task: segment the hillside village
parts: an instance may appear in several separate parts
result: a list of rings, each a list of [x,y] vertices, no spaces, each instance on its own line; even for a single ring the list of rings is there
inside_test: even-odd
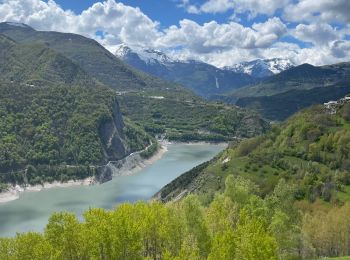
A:
[[[345,96],[345,97],[340,99],[336,101],[331,101],[324,103],[324,106],[326,110],[329,114],[335,114],[337,112],[337,108],[338,108],[346,103],[350,103],[350,96]]]

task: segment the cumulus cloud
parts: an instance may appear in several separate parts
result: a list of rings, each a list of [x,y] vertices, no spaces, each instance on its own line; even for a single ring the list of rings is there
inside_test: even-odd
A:
[[[337,58],[346,58],[350,51],[350,41],[339,40],[332,42],[331,49],[332,55]]]
[[[201,11],[207,13],[218,13],[225,12],[229,10],[234,8],[234,2],[231,0],[210,0],[206,2],[200,7],[200,9]]]
[[[339,22],[350,23],[350,17],[349,15],[350,11],[350,0],[300,0],[298,2],[292,3],[284,8],[284,18],[289,21],[298,22],[314,22],[318,21],[331,22]]]
[[[52,0],[45,2],[38,0],[4,0],[0,7],[0,20],[5,21],[16,21],[25,23],[39,30],[53,30],[63,32],[70,32],[79,33],[89,37],[96,38],[108,46],[126,42],[134,46],[149,46],[155,38],[159,37],[160,33],[158,30],[158,23],[153,21],[138,9],[110,0],[101,3],[99,2],[94,4],[89,8],[78,15],[68,10],[64,10]],[[103,31],[106,38],[99,38],[95,35],[97,31]]]
[[[188,11],[187,7],[191,6],[196,8],[197,13],[201,12],[206,13],[222,13],[227,11],[232,10],[236,13],[249,13],[253,17],[259,14],[273,15],[278,9],[282,8],[292,1],[290,0],[208,0],[198,7],[193,4],[190,4],[190,0],[181,0],[187,4],[178,6],[183,7]]]
[[[229,49],[236,47],[245,49],[256,48],[265,48],[269,46],[279,39],[286,31],[286,27],[279,18],[272,18],[263,23],[258,23],[253,25],[252,28],[248,27],[245,27],[238,23],[232,22],[225,24],[219,24],[214,21],[200,25],[193,21],[189,20],[182,20],[179,27],[173,26],[166,30],[164,35],[158,39],[157,43],[158,43],[160,47],[176,47],[180,46],[188,48],[197,53],[206,53],[214,51]]]
[[[335,21],[348,23],[350,20],[350,1],[346,0],[299,0],[295,1],[291,0],[208,0],[196,8],[197,12],[212,13],[222,13],[231,10],[235,13],[249,13],[254,17],[258,14],[272,15],[279,9],[283,10],[285,19],[289,21],[298,22],[309,22],[318,20],[326,22],[331,22]],[[190,4],[190,0],[181,0],[187,2],[186,6],[195,6],[194,4]]]
[[[318,65],[341,61],[350,60],[350,43],[345,36],[350,34],[350,29],[345,25],[339,30],[329,24],[331,13],[339,21],[350,21],[344,8],[348,8],[348,1],[302,0],[295,4],[290,5],[292,9],[287,13],[286,8],[284,15],[286,20],[293,12],[306,21],[302,24],[287,26],[279,17],[271,17],[262,22],[256,22],[249,26],[242,25],[234,14],[227,23],[220,23],[213,21],[201,24],[188,19],[181,20],[178,25],[173,25],[161,30],[159,24],[151,19],[138,8],[128,6],[114,0],[108,0],[94,4],[78,15],[61,7],[53,0],[44,1],[38,0],[0,0],[0,21],[13,21],[26,23],[38,30],[52,30],[56,31],[78,33],[97,40],[107,48],[113,52],[119,43],[124,43],[133,48],[157,48],[167,52],[176,57],[196,59],[218,66],[231,65],[238,62],[260,58],[286,57],[292,59],[296,64],[307,62]],[[255,15],[259,13],[271,15],[279,8],[293,1],[287,0],[208,0],[202,5],[197,5],[189,0],[182,0],[177,4],[193,13],[206,12],[219,13],[231,9],[236,13],[247,12]],[[312,47],[302,48],[298,44],[282,41],[285,35],[293,36],[301,41],[314,43]],[[327,7],[327,11],[317,14],[308,12],[313,9],[319,12]],[[318,16],[319,22],[311,22],[315,15]],[[307,12],[303,17],[301,10]]]
[[[339,34],[333,27],[328,24],[324,23],[315,23],[317,24],[312,24],[308,25],[302,24],[297,25],[294,32],[294,36],[300,40],[313,43],[315,45],[326,45],[330,42],[339,39],[340,35]]]

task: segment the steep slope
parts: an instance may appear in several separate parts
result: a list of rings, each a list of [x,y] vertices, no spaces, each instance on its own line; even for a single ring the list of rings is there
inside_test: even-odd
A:
[[[5,53],[7,49],[8,50],[11,47],[16,44],[15,41],[8,37],[4,35],[0,34],[0,50],[1,54]]]
[[[93,176],[100,178],[104,168],[95,168],[96,165],[106,164],[109,160],[118,160],[137,150],[141,150],[150,144],[150,136],[130,123],[125,124],[117,101],[115,92],[99,83],[69,59],[42,44],[19,44],[6,36],[0,35],[0,153],[0,192],[8,184],[37,184],[45,181],[78,179]]]
[[[20,83],[0,82],[0,89],[0,183],[22,184],[26,183],[35,184],[45,181],[79,179],[96,174],[94,166],[104,164],[111,160],[117,160],[123,158],[133,151],[140,150],[149,144],[149,138],[144,132],[125,125],[113,92],[103,87],[96,86],[90,88],[70,85],[44,86],[34,86]],[[134,134],[128,136],[130,127]]]
[[[152,50],[145,50],[135,51],[124,45],[121,45],[115,55],[131,66],[135,68],[155,76],[171,81],[179,83],[187,87],[199,95],[204,97],[208,97],[215,94],[224,93],[251,83],[255,80],[247,74],[234,72],[234,71],[220,69],[206,63],[192,60],[188,61],[173,60],[160,51]]]
[[[65,56],[81,67],[85,71],[98,80],[108,86],[116,90],[126,91],[145,90],[161,90],[165,92],[183,92],[190,95],[190,92],[186,92],[182,87],[147,75],[131,68],[126,65],[112,54],[95,41],[77,34],[41,31],[37,31],[25,25],[21,26],[17,26],[10,23],[0,23],[0,33],[4,34],[19,43],[39,43],[44,44],[48,47]]]
[[[239,63],[232,66],[227,66],[223,68],[223,69],[240,73],[244,73],[258,79],[263,78],[269,77],[291,68],[295,65],[288,59],[275,58],[273,59],[259,59],[251,61]]]
[[[56,52],[42,44],[18,44],[11,40],[7,36],[0,35],[0,67],[1,79],[6,80],[25,83],[33,85],[68,84],[92,85],[97,84],[91,77],[78,66],[64,56]]]
[[[349,189],[350,178],[350,102],[337,105],[336,115],[322,106],[316,106],[295,115],[280,127],[275,127],[265,135],[244,141],[237,145],[233,145],[211,161],[203,164],[184,174],[163,188],[156,196],[163,200],[170,200],[189,193],[201,193],[204,199],[213,196],[214,192],[223,188],[226,176],[230,175],[246,177],[259,185],[263,196],[271,192],[280,178],[284,178],[291,184],[296,184],[297,190],[294,195],[296,199],[314,201],[318,198],[328,201],[340,202],[350,199]]]

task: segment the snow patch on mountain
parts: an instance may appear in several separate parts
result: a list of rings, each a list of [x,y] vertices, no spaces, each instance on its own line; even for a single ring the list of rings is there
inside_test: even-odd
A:
[[[262,78],[274,75],[295,66],[291,60],[287,59],[278,58],[275,58],[271,59],[259,59],[247,62],[243,62],[232,66],[227,66],[222,69],[233,71],[239,73],[244,73],[252,76],[256,78]]]
[[[133,50],[129,47],[124,44],[120,44],[122,45],[119,45],[115,53],[116,56],[123,59],[124,58],[131,54],[138,55],[139,58],[147,64],[151,64],[158,63],[164,64],[172,62],[176,61],[175,60],[171,58],[164,53],[158,50],[150,49],[145,49]]]
[[[131,49],[131,48],[124,44],[120,44],[117,48],[115,52],[115,55],[118,57],[122,58],[133,52]]]
[[[146,62],[147,63],[153,63],[157,61],[161,63],[165,63],[174,62],[174,60],[162,52],[157,50],[150,49],[146,49],[144,50],[143,50],[138,53],[140,58]]]

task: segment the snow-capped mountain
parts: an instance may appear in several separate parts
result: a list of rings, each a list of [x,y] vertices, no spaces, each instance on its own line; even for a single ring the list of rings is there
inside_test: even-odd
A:
[[[168,56],[162,52],[158,50],[149,49],[145,49],[136,51],[133,50],[129,47],[124,44],[120,44],[115,53],[116,56],[122,59],[128,58],[130,55],[132,56],[136,54],[143,61],[148,64],[157,63],[167,63],[175,61]]]
[[[272,59],[259,59],[247,62],[244,62],[230,66],[225,67],[222,69],[233,71],[239,73],[244,73],[249,75],[255,78],[263,78],[268,77],[286,70],[295,66],[291,60],[287,59],[278,58],[274,58]]]
[[[157,76],[166,80],[177,82],[192,90],[199,95],[206,97],[209,97],[216,94],[221,94],[254,82],[255,80],[249,75],[243,73],[221,69],[203,62],[194,60],[179,60],[173,59],[162,52],[157,50],[148,49],[142,50],[134,50],[124,44],[119,46],[115,53],[116,56],[131,66],[149,74]]]

